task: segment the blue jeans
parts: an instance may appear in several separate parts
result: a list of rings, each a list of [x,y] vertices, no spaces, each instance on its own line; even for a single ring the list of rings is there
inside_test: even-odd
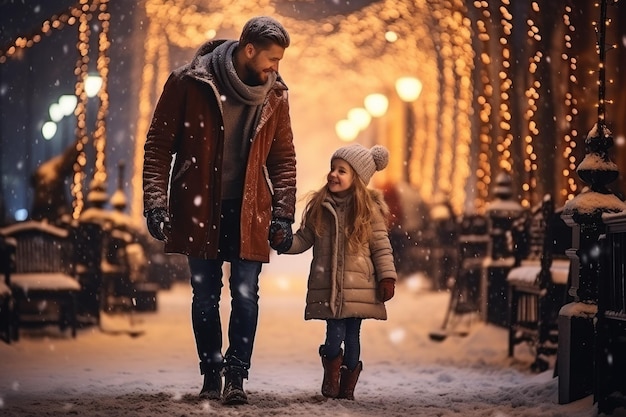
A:
[[[240,259],[235,259],[230,262],[231,272],[229,283],[231,298],[231,311],[228,332],[229,345],[225,355],[222,355],[222,331],[219,307],[222,284],[222,260],[207,260],[188,257],[188,261],[191,274],[191,284],[193,292],[192,305],[192,322],[200,363],[201,373],[205,373],[210,370],[219,370],[225,366],[233,366],[243,368],[246,372],[249,368],[257,325],[258,315],[258,278],[261,271],[262,263]]]
[[[339,354],[342,342],[344,345],[344,355],[343,364],[352,370],[357,366],[360,356],[360,330],[362,319],[358,318],[346,318],[344,319],[332,319],[326,320],[327,324],[326,339],[325,344],[320,347],[320,355],[330,358],[334,358]]]

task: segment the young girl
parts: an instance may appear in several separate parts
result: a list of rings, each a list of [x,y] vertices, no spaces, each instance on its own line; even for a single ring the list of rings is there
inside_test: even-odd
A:
[[[387,149],[379,145],[368,149],[358,144],[353,144],[338,149],[333,155],[326,185],[311,195],[304,212],[301,227],[294,235],[291,247],[283,241],[278,243],[274,240],[271,245],[281,253],[296,254],[301,253],[313,247],[313,258],[309,275],[305,314],[305,319],[322,319],[327,321],[326,340],[319,350],[324,371],[322,393],[325,397],[354,399],[354,389],[363,366],[360,360],[360,330],[362,319],[370,318],[383,320],[387,318],[384,302],[392,298],[397,277],[386,223],[388,208],[380,192],[366,188],[373,173],[386,167],[389,158]]]

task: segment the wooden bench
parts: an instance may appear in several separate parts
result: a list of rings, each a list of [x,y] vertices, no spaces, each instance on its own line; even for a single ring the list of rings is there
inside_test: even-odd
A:
[[[158,284],[147,281],[148,260],[143,246],[138,240],[138,235],[122,225],[117,225],[108,218],[94,218],[86,220],[82,219],[72,225],[75,244],[76,273],[81,284],[81,291],[78,297],[77,304],[79,319],[99,324],[101,311],[125,310],[152,311],[156,310],[156,296],[159,288]]]
[[[554,208],[554,203],[550,195],[546,195],[541,203],[533,207],[526,222],[526,233],[522,234],[522,241],[516,242],[519,250],[525,252],[518,266],[514,267],[507,276],[509,305],[508,309],[509,319],[509,330],[508,353],[510,357],[514,356],[515,345],[528,342],[535,352],[535,360],[531,366],[532,370],[541,372],[549,368],[548,357],[556,354],[558,339],[558,312],[565,302],[567,293],[570,264],[565,252],[571,241],[571,231]]]
[[[441,341],[450,335],[457,335],[464,336],[468,334],[473,315],[478,315],[480,308],[480,290],[481,274],[483,262],[488,253],[488,248],[490,237],[488,233],[488,222],[484,216],[476,214],[462,216],[460,223],[458,233],[456,237],[457,255],[455,256],[457,264],[454,276],[445,283],[451,294],[441,330],[434,331],[429,334],[430,340]],[[462,319],[467,317],[464,328],[459,329]]]
[[[76,296],[81,288],[74,271],[74,245],[68,230],[44,222],[31,220],[17,223],[0,229],[0,236],[16,239],[15,268],[11,273],[10,282],[14,305],[11,323],[14,340],[19,340],[20,328],[27,324],[44,324],[57,323],[62,331],[70,327],[72,337],[76,337],[77,322],[76,317]]]
[[[158,284],[147,281],[148,261],[144,248],[133,233],[123,228],[114,228],[105,233],[105,255],[102,262],[103,298],[103,310],[124,310],[153,311],[157,309],[157,293],[159,288]]]

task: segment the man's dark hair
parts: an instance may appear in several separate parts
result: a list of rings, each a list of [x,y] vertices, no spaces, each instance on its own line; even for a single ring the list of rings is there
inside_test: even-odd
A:
[[[276,20],[271,17],[265,16],[260,16],[250,19],[244,26],[239,40],[240,48],[249,43],[261,49],[266,49],[275,44],[283,48],[287,48],[290,43],[290,38],[288,33],[284,27]]]

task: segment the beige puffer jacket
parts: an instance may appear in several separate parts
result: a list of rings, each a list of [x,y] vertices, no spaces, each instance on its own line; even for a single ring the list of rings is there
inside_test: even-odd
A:
[[[285,253],[294,254],[301,253],[313,246],[313,259],[311,264],[306,301],[305,319],[338,319],[352,317],[386,320],[387,315],[384,303],[377,298],[377,283],[384,278],[397,279],[390,242],[384,216],[389,212],[381,193],[375,190],[369,190],[380,208],[380,212],[376,213],[372,222],[373,234],[368,246],[364,246],[356,253],[349,253],[344,241],[338,239],[339,231],[343,229],[345,208],[346,201],[338,203],[332,199],[327,199],[323,204],[327,210],[324,215],[325,229],[330,231],[321,237],[316,237],[313,231],[306,224],[295,233],[292,247]]]

